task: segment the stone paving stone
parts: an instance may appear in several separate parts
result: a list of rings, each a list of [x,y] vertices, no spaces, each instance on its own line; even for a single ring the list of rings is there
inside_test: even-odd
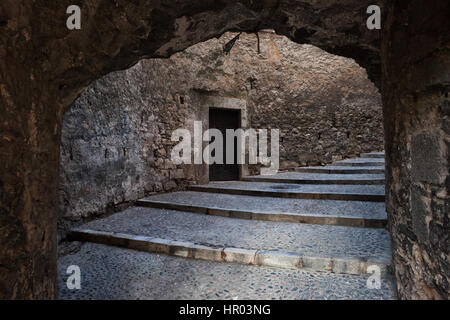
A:
[[[296,172],[309,173],[319,173],[340,174],[384,174],[384,167],[379,166],[363,167],[352,167],[354,166],[349,167],[337,166],[330,165],[330,166],[303,167],[299,167],[295,169]]]
[[[195,191],[222,193],[272,197],[290,198],[311,199],[339,200],[368,201],[375,201],[384,202],[385,198],[385,192],[384,185],[321,185],[299,184],[285,184],[266,182],[228,181],[227,181],[225,182],[212,182],[206,185],[194,185],[189,187],[188,190]]]
[[[385,162],[384,159],[378,158],[352,158],[354,159],[349,159],[333,162],[332,166],[356,166],[354,167],[362,166],[366,167],[375,166],[385,166]]]
[[[283,172],[273,175],[267,175],[247,176],[242,178],[241,181],[266,182],[291,183],[304,184],[347,184],[370,185],[385,185],[385,178],[383,174],[342,174],[314,173],[288,172]]]
[[[374,152],[370,153],[364,153],[359,156],[362,158],[385,158],[385,152]]]
[[[212,182],[207,185],[200,185],[203,187],[231,189],[248,190],[273,191],[285,190],[289,192],[298,192],[337,193],[348,194],[352,193],[359,194],[385,194],[385,186],[361,185],[343,185],[345,186],[329,184],[331,185],[314,185],[292,184],[284,186],[283,184],[264,182],[229,181],[224,182]]]
[[[275,179],[280,178],[296,180],[295,179],[301,180],[303,179],[312,180],[379,180],[385,178],[384,174],[324,174],[292,172],[282,172],[272,175],[265,175],[247,176],[254,178],[271,178]]]
[[[331,257],[314,257],[291,252],[271,251],[252,250],[237,248],[221,248],[217,246],[212,247],[185,241],[167,240],[137,235],[120,233],[99,231],[84,229],[77,229],[72,232],[70,238],[79,242],[91,242],[108,245],[117,246],[125,248],[154,253],[162,253],[174,256],[206,260],[220,262],[232,262],[246,264],[253,264],[261,266],[268,266],[284,268],[303,268],[309,271],[325,271],[338,273],[355,274],[366,274],[369,266],[379,266],[381,274],[391,273],[391,267],[384,262],[378,262],[364,258],[346,257],[335,258]],[[232,255],[227,257],[227,253]]]
[[[79,252],[61,257],[58,262],[59,298],[64,300],[75,299],[167,299],[186,300],[237,299],[241,300],[252,299],[258,300],[351,299],[377,300],[382,299],[396,299],[394,280],[388,277],[382,277],[381,289],[368,289],[366,284],[369,275],[358,275],[336,274],[325,272],[306,272],[302,270],[282,269],[213,262],[181,258],[154,254],[90,243],[82,244]],[[68,290],[66,283],[68,277],[66,271],[69,265],[78,265],[81,271],[81,290]]]
[[[213,216],[227,217],[239,219],[256,220],[279,222],[334,225],[374,228],[385,228],[387,225],[387,220],[384,216],[379,218],[358,216],[340,215],[319,214],[297,213],[264,212],[253,210],[239,210],[206,206],[190,205],[178,204],[173,202],[169,202],[146,199],[141,199],[136,202],[137,206],[161,209],[172,210],[202,214],[207,214]]]
[[[150,208],[134,207],[106,218],[90,222],[79,228],[136,235],[154,237],[170,240],[185,241],[201,245],[217,247],[230,247],[254,250],[288,252],[297,253],[303,256],[331,258],[364,259],[369,261],[390,264],[391,258],[389,235],[386,229],[373,229],[322,225],[300,224],[281,222],[272,222],[253,220],[245,220]]]
[[[348,162],[353,163],[364,162],[368,162],[376,164],[382,163],[383,164],[385,163],[385,159],[383,158],[374,158],[366,157],[368,158],[360,157],[358,158],[352,158],[341,160],[334,162],[335,163],[343,163]]]
[[[357,201],[312,200],[308,199],[283,199],[272,197],[262,197],[222,194],[217,194],[205,192],[201,192],[185,191],[154,195],[145,199],[189,206],[198,206],[208,208],[220,208],[232,210],[271,213],[286,213],[310,215],[326,215],[344,217],[360,217],[370,219],[387,219],[384,203]],[[204,213],[208,212],[205,209]]]

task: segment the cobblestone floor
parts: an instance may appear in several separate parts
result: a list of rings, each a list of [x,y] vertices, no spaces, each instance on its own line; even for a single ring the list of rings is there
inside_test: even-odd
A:
[[[373,166],[383,165],[385,164],[385,160],[382,158],[353,158],[351,159],[347,159],[339,161],[334,162],[334,164],[339,163],[357,164],[360,163],[371,163],[375,165]]]
[[[59,261],[59,299],[192,299],[196,300],[209,299],[288,299],[292,300],[303,299],[395,299],[395,285],[391,279],[382,279],[381,289],[368,289],[366,285],[368,276],[356,276],[327,273],[314,273],[297,270],[280,269],[203,261],[172,257],[89,243],[85,243],[79,252],[61,257]],[[66,283],[68,277],[66,270],[69,265],[78,265],[81,271],[81,290],[68,290]]]
[[[202,187],[209,188],[237,189],[242,190],[250,190],[273,191],[296,193],[308,192],[327,193],[354,194],[370,194],[385,195],[385,187],[382,185],[319,185],[297,184],[285,184],[266,182],[257,182],[235,181],[227,181],[225,182],[212,182],[207,185],[202,185]]]
[[[317,170],[327,169],[328,170],[340,170],[353,171],[357,171],[364,170],[367,174],[371,174],[370,171],[374,171],[377,172],[380,170],[384,170],[384,168],[379,166],[368,166],[364,167],[350,166],[346,167],[329,165],[330,166],[320,166],[304,167],[300,167],[297,169]]]
[[[385,178],[384,174],[334,174],[312,173],[290,172],[283,172],[278,174],[270,175],[264,175],[250,176],[250,178],[257,179],[278,179],[299,180],[303,179],[314,180],[377,180]]]
[[[134,207],[123,212],[85,224],[81,228],[88,229],[142,235],[172,240],[187,241],[210,246],[266,250],[297,253],[308,256],[321,257],[344,257],[365,258],[375,262],[389,262],[391,258],[389,235],[386,229],[373,229],[338,226],[302,224],[283,222],[273,222],[237,219],[183,212],[150,208]]]
[[[155,254],[90,243],[78,244],[74,242],[60,250],[59,269],[59,291],[61,299],[278,299],[395,299],[395,283],[389,273],[382,278],[381,289],[369,289],[367,285],[369,274],[357,275],[316,272],[306,270],[263,267],[189,259]],[[389,235],[386,229],[377,229],[237,219],[178,211],[139,207],[133,207],[123,212],[85,224],[81,228],[162,238],[168,240],[186,241],[214,247],[231,247],[265,251],[290,252],[312,257],[354,259],[391,264],[391,253]],[[314,200],[247,196],[200,192],[178,192],[153,196],[151,200],[168,202],[176,204],[241,211],[249,211],[269,213],[289,213],[325,215],[386,219],[384,203],[353,201]],[[363,199],[385,194],[384,185],[352,185],[308,184],[236,181],[212,183],[204,187],[240,190],[273,191],[279,193],[313,193],[364,194]],[[384,174],[350,174],[358,171],[372,173],[381,167],[356,167],[328,166],[348,174],[284,173],[278,174],[273,178],[319,180],[324,179],[339,180],[383,180]],[[68,277],[66,270],[71,264],[81,267],[81,290],[69,290],[65,283]],[[382,159],[371,161],[382,163]]]
[[[272,197],[260,197],[235,195],[201,192],[193,192],[187,191],[162,194],[149,197],[150,200],[169,202],[179,204],[223,208],[234,210],[274,213],[295,213],[315,215],[324,215],[345,216],[369,218],[380,219],[387,219],[384,203],[357,201],[312,200],[304,199],[291,199],[287,198],[283,199]]]
[[[364,153],[359,156],[362,158],[380,158],[384,159],[385,157],[385,152],[383,151],[381,152],[376,152]]]

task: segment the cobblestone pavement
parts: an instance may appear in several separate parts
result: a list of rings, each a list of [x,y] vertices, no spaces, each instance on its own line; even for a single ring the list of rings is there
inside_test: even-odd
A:
[[[376,152],[364,153],[359,156],[362,158],[378,158],[385,159],[385,152],[383,151],[381,152]]]
[[[385,187],[382,185],[324,185],[298,184],[285,184],[265,182],[228,181],[224,182],[212,182],[207,185],[201,185],[202,187],[209,188],[237,189],[242,190],[274,191],[283,191],[291,193],[313,192],[322,193],[356,194],[370,194],[385,195]]]
[[[375,166],[383,165],[385,164],[385,160],[381,158],[354,158],[350,159],[347,159],[335,162],[332,164],[356,164],[356,166],[360,163],[367,163],[372,164]]]
[[[264,175],[250,176],[250,178],[255,179],[276,179],[299,180],[379,180],[385,178],[384,174],[351,174],[353,175],[345,174],[335,174],[313,173],[289,172],[283,172],[272,175]]]
[[[328,170],[345,171],[356,173],[362,172],[359,174],[381,174],[384,172],[384,168],[380,166],[368,166],[364,167],[350,166],[346,167],[340,166],[335,166],[331,165],[329,166],[322,166],[304,167],[300,167],[296,169],[300,172],[305,172],[304,170],[308,171],[308,172],[312,173],[316,171]]]
[[[384,203],[357,201],[312,200],[304,199],[292,199],[286,198],[280,201],[280,198],[272,197],[261,197],[221,194],[216,194],[204,192],[197,192],[187,191],[185,192],[177,192],[155,195],[148,198],[149,200],[162,201],[179,204],[221,208],[236,210],[272,213],[294,213],[316,215],[346,216],[379,219],[387,219]]]
[[[368,289],[366,284],[368,276],[356,276],[339,274],[306,272],[301,270],[294,270],[210,262],[166,256],[95,244],[87,243],[82,245],[79,252],[61,257],[59,261],[59,299],[234,299],[256,299],[260,300],[281,299],[297,300],[304,299],[395,299],[395,284],[390,278],[382,279],[381,289]],[[68,290],[66,283],[68,276],[65,271],[69,265],[78,265],[81,271],[81,290]]]
[[[197,260],[156,254],[84,242],[75,254],[71,246],[59,260],[60,298],[65,299],[395,299],[395,283],[389,272],[383,274],[381,289],[368,289],[367,284],[369,274],[364,274],[367,261],[385,267],[391,264],[390,238],[387,230],[367,228],[366,219],[360,228],[332,224],[333,215],[348,221],[352,217],[386,220],[384,202],[367,202],[381,201],[385,194],[384,185],[378,185],[384,174],[353,174],[359,171],[363,172],[384,171],[380,167],[330,166],[316,169],[333,168],[347,174],[282,173],[275,176],[287,179],[298,179],[326,180],[330,179],[357,180],[356,184],[299,184],[293,183],[236,181],[211,183],[202,190],[162,194],[149,197],[147,201],[159,201],[167,204],[227,210],[235,210],[237,215],[224,216],[182,212],[190,208],[176,207],[179,211],[143,207],[134,207],[106,218],[86,223],[81,229],[87,229],[134,235],[140,242],[129,236],[126,241],[114,234],[103,235],[102,242],[125,246],[135,243],[134,248],[142,249],[142,236],[160,238],[160,244],[176,240],[175,248],[187,242],[210,247],[209,253],[215,254],[214,248],[242,248],[254,252],[277,251],[283,254],[271,255],[266,265],[278,267],[248,266],[249,260],[224,260],[222,255],[212,261]],[[244,212],[258,213],[287,213],[329,216],[318,224],[253,220],[245,220]],[[73,291],[67,289],[65,271],[69,265],[81,266],[82,278],[82,289]],[[286,193],[324,193],[314,200],[285,198]],[[293,257],[304,257],[302,261],[328,261],[325,265],[299,264]],[[346,274],[318,272],[312,270],[344,270]],[[99,242],[99,238],[86,237],[86,231],[80,239]],[[325,200],[332,194],[332,198],[344,198],[348,201]],[[237,195],[225,194],[225,189],[232,189]],[[284,265],[293,260],[292,270]],[[202,255],[181,255],[201,259]],[[243,264],[225,263],[225,261],[238,261]],[[239,195],[246,191],[254,196]],[[174,253],[169,250],[157,252]],[[217,194],[212,188],[218,188]]]
[[[83,229],[106,231],[149,236],[172,240],[187,241],[204,245],[222,247],[231,247],[247,249],[266,250],[297,253],[308,256],[321,257],[343,257],[366,258],[374,261],[389,262],[391,258],[389,235],[385,229],[374,229],[324,225],[303,224],[284,222],[273,222],[237,219],[183,212],[150,208],[134,207],[123,212],[83,225]]]

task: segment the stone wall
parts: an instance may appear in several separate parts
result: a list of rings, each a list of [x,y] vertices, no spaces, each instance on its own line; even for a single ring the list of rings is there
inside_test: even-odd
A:
[[[137,199],[151,192],[168,191],[183,185],[185,178],[183,170],[173,165],[169,160],[172,131],[183,126],[185,121],[193,111],[188,98],[180,104],[180,97],[167,81],[171,76],[164,74],[161,69],[152,67],[157,61],[147,60],[125,71],[112,73],[93,83],[81,95],[66,114],[64,119],[61,149],[60,184],[59,194],[60,206],[60,214],[64,219],[59,221],[61,228],[70,227],[70,222],[116,210],[118,206]]]
[[[168,191],[183,188],[187,183],[207,182],[207,170],[199,166],[176,166],[170,162],[171,134],[175,129],[185,127],[192,130],[192,120],[203,120],[206,129],[208,120],[204,115],[214,102],[204,97],[223,97],[237,99],[245,105],[247,127],[268,129],[275,128],[281,131],[280,163],[282,169],[305,165],[325,164],[337,159],[355,156],[360,153],[384,149],[380,95],[365,73],[353,60],[329,54],[313,46],[296,44],[286,38],[268,31],[260,33],[260,54],[257,49],[256,34],[242,34],[228,56],[223,53],[223,46],[236,35],[227,32],[223,37],[198,44],[168,59],[144,60],[128,70],[112,73],[90,85],[76,101],[65,116],[62,135],[60,181],[60,227],[65,228],[67,223],[107,212],[153,192]]]
[[[449,173],[450,145],[450,23],[445,12],[450,12],[450,2],[432,0],[424,6],[420,3],[390,3],[387,11],[391,13],[387,18],[388,23],[383,43],[383,54],[386,59],[383,64],[383,104],[385,114],[387,169],[387,208],[392,238],[393,256],[400,298],[405,299],[450,299],[450,293],[450,177]]]
[[[241,90],[237,94],[241,94],[248,101],[250,126],[254,128],[276,128],[281,130],[280,164],[282,168],[292,168],[297,166],[326,164],[334,160],[356,156],[360,153],[383,149],[383,137],[381,99],[377,89],[367,78],[366,72],[350,59],[328,54],[318,48],[308,45],[299,45],[286,38],[268,33],[261,33],[261,54],[257,50],[257,37],[253,34],[244,34],[232,50],[231,57],[222,59],[223,63],[209,72],[217,91],[221,88],[227,88],[227,93]],[[223,41],[216,41],[215,50],[219,51]],[[229,39],[231,34],[223,37]]]

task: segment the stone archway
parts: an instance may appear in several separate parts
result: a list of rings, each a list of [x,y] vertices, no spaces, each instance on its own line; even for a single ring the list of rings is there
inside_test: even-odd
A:
[[[66,8],[74,2],[67,0],[50,3],[46,1],[6,0],[0,4],[0,140],[0,158],[4,168],[0,174],[0,230],[1,237],[0,298],[56,298],[56,202],[61,124],[64,111],[90,82],[112,71],[127,68],[143,57],[166,57],[191,45],[221,34],[229,30],[253,31],[264,28],[271,28],[297,42],[312,44],[333,53],[353,58],[368,70],[369,77],[380,87],[382,62],[384,107],[388,172],[387,178],[388,206],[400,297],[407,298],[448,298],[449,265],[448,248],[448,161],[449,107],[448,92],[450,80],[448,2],[440,0],[407,2],[397,1],[384,7],[385,29],[380,59],[379,50],[380,32],[365,28],[366,8],[375,2],[366,0],[326,1],[297,0],[233,1],[177,1],[172,3],[143,0],[131,1],[119,0],[114,2],[98,0],[82,1],[82,30],[70,31],[66,28]],[[432,154],[432,167],[422,157]]]

